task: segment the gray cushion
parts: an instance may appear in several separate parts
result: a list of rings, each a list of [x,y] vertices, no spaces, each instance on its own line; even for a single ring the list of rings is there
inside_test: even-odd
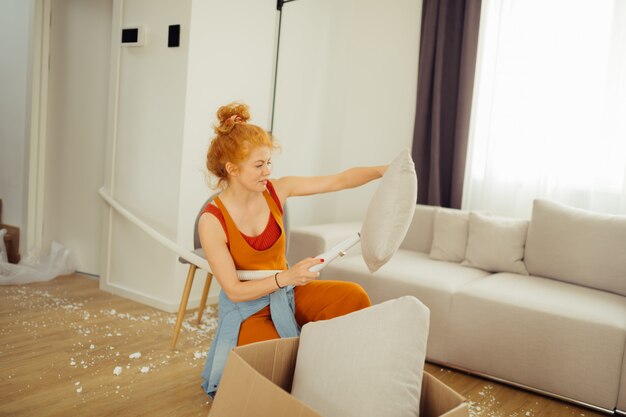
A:
[[[626,298],[614,294],[545,278],[504,273],[499,273],[470,283],[458,290],[454,297],[450,313],[449,334],[450,351],[448,359],[450,363],[560,395],[610,409],[615,408],[626,338]]]
[[[468,237],[469,225],[469,212],[441,207],[436,210],[434,217],[433,234],[432,244],[430,252],[430,258],[438,260],[456,262],[462,262],[465,258]]]
[[[533,205],[533,210],[527,237],[524,261],[529,274],[547,277],[616,293],[626,296],[626,216],[599,214],[566,206],[561,204],[545,200],[537,199]]]
[[[433,231],[434,215],[437,207],[417,204],[415,208],[412,221],[410,225],[405,238],[401,245],[401,248],[408,249],[424,253],[429,253],[432,245]]]
[[[369,307],[337,318],[307,323],[302,330],[293,380],[292,395],[312,407],[322,415],[329,417],[377,417],[381,416],[396,417],[415,417],[419,415],[421,387],[429,322],[429,312],[426,306],[414,297],[406,296]]]
[[[361,245],[363,258],[371,272],[375,272],[389,260],[400,246],[405,237],[413,218],[415,204],[417,197],[417,181],[414,163],[408,150],[404,149],[388,167],[376,191],[369,204],[361,230]]]
[[[465,254],[465,259],[462,264],[492,272],[509,272],[528,275],[523,260],[528,224],[527,220],[500,217],[470,212],[468,243]]]

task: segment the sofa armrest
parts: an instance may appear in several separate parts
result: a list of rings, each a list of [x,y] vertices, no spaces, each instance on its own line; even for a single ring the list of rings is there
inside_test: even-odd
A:
[[[334,223],[306,226],[292,228],[289,233],[289,248],[287,256],[289,264],[292,265],[305,258],[317,256],[327,250],[361,230],[361,222],[347,222],[343,223]],[[359,243],[348,251],[349,256],[361,254],[361,247]]]

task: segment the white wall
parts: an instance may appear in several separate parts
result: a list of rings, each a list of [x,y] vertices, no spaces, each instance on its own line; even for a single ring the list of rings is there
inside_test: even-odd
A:
[[[114,198],[157,231],[186,248],[192,248],[194,221],[202,203],[212,192],[205,181],[204,162],[217,107],[237,99],[250,105],[254,122],[268,129],[272,95],[275,31],[277,14],[274,0],[243,0],[224,2],[201,0],[185,3],[161,0],[156,8],[153,1],[126,0],[121,11],[122,25],[143,24],[147,34],[146,46],[139,48],[122,48],[119,58],[118,99],[116,106],[115,152],[109,157],[114,180],[106,185],[112,189]],[[110,250],[105,251],[104,258],[110,257],[105,279],[100,281],[103,288],[169,311],[175,311],[178,307],[188,266],[177,263],[177,257],[120,216],[113,215]],[[182,48],[164,49],[160,31],[173,23],[182,23]],[[199,271],[189,304],[190,308],[198,305],[205,272]],[[215,282],[210,295],[214,301],[220,286]]]
[[[416,105],[419,41],[420,43],[422,0],[396,0],[383,2],[350,0],[350,9],[344,11],[344,18],[350,22],[349,46],[344,53],[346,65],[344,72],[345,96],[349,97],[344,114],[344,133],[341,138],[341,169],[356,165],[388,164],[404,148],[410,149],[412,145]],[[363,220],[368,203],[378,184],[372,184],[357,190],[353,190],[338,194],[334,221]]]
[[[30,108],[30,85],[32,40],[34,9],[34,0],[2,0],[0,6],[0,76],[0,196],[3,200],[3,222],[21,227],[21,254],[26,253],[26,242],[28,150],[28,144]]]
[[[284,150],[275,163],[276,175],[323,175],[337,172],[354,166],[387,164],[403,149],[411,146],[416,102],[418,56],[421,14],[421,0],[396,0],[385,2],[370,0],[301,0],[284,5],[278,70],[277,101],[274,131]],[[291,225],[303,225],[337,221],[362,220],[376,183],[361,188],[330,195],[290,200]]]
[[[114,25],[112,37],[113,97],[109,110],[114,116],[107,147],[110,155],[105,183],[113,198],[171,240],[176,240],[181,162],[181,149],[184,121],[191,0],[125,0],[114,4]],[[105,228],[105,238],[110,240],[104,259],[104,277],[101,281],[101,288],[171,311],[180,293],[175,291],[177,256],[162,246],[119,215],[113,214],[109,230]],[[140,47],[121,47],[119,26],[125,27],[141,25],[145,33],[145,45]],[[167,48],[168,26],[172,24],[181,24],[181,47]]]
[[[205,161],[207,149],[213,134],[212,126],[216,121],[215,113],[220,106],[235,100],[249,104],[253,122],[267,129],[270,125],[270,118],[275,58],[274,49],[278,14],[275,7],[275,0],[232,0],[227,2],[219,1],[193,0],[192,9],[184,136],[183,135],[177,242],[182,246],[191,248],[193,244],[193,231],[194,221],[202,204],[214,191],[208,188],[205,178]],[[204,283],[205,272],[198,270],[189,306],[196,306],[199,302],[199,293]],[[177,294],[181,294],[187,269],[179,265],[177,269]],[[214,279],[209,296],[215,298],[219,292],[219,286]]]

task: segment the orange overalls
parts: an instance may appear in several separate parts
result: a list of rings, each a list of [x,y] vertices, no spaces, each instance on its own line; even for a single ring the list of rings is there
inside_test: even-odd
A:
[[[360,285],[352,282],[323,280],[311,282],[307,285],[295,287],[295,319],[300,327],[311,321],[331,319],[370,306],[371,302],[367,294]],[[272,246],[265,250],[256,250],[245,240],[219,198],[215,197],[215,202],[223,215],[225,221],[231,255],[238,270],[282,270],[287,269],[285,251],[286,241],[281,210],[267,190],[263,192],[271,213],[281,229],[280,237]],[[238,346],[265,340],[275,339],[280,337],[274,326],[270,314],[270,305],[243,321],[239,333]]]

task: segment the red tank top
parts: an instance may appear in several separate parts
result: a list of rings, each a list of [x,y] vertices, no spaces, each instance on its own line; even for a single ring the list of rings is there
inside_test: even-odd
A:
[[[257,250],[265,250],[271,247],[279,238],[281,234],[281,229],[270,211],[268,222],[263,232],[257,236],[248,236],[242,233],[241,234],[248,244],[253,248]],[[230,237],[229,237],[225,219],[220,209],[213,204],[209,203],[204,210],[204,212],[208,212],[215,216],[220,222],[227,237],[227,244],[230,245]],[[271,182],[268,181],[267,186],[267,190],[279,209],[281,214],[283,214],[283,210],[279,199]]]

